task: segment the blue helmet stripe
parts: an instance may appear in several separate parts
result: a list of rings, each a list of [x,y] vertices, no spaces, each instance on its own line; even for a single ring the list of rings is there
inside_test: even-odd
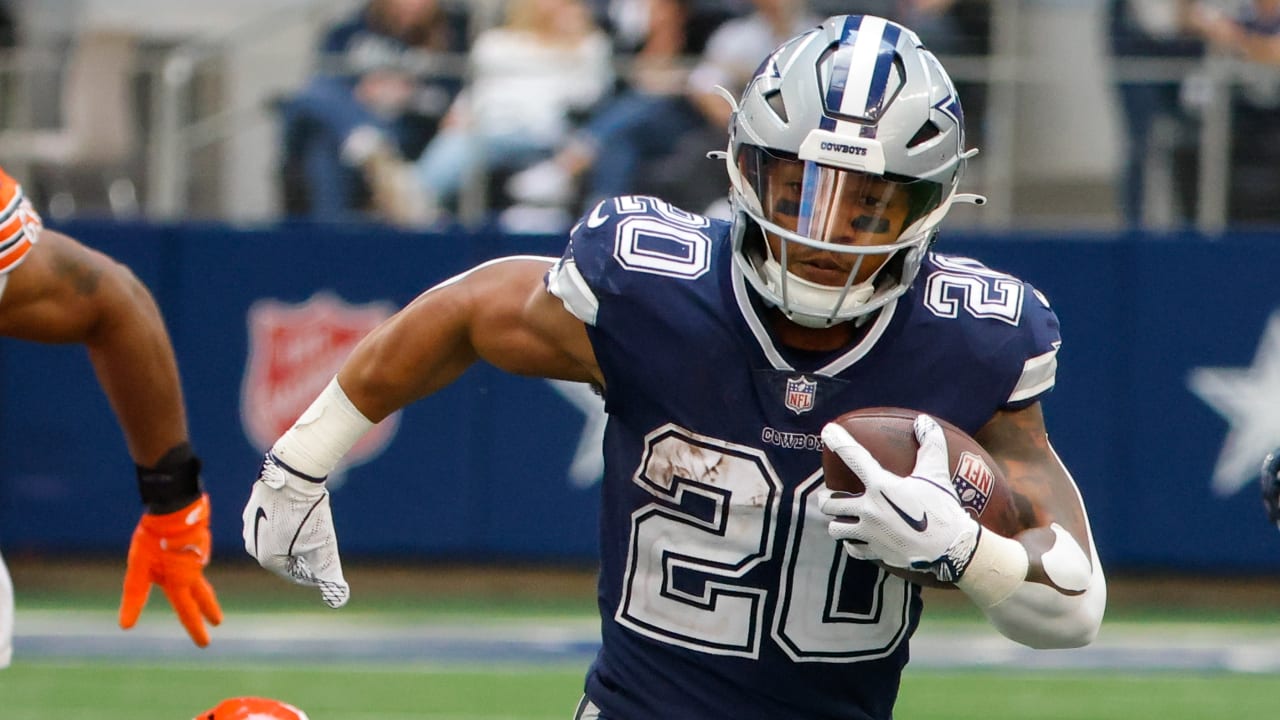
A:
[[[895,25],[890,24],[885,27],[875,65],[865,107],[865,116],[877,119],[883,108],[888,80],[901,30]]]
[[[826,96],[826,108],[841,109],[847,84],[852,56],[852,45],[862,22],[862,15],[852,15],[845,18],[838,47],[834,55]],[[831,130],[835,128],[835,120],[825,114],[820,123],[823,130]]]

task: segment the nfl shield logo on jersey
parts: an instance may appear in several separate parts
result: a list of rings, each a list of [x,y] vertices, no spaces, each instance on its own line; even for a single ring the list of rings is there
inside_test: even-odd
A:
[[[801,376],[796,378],[787,378],[784,405],[798,415],[813,410],[817,386],[817,382]]]
[[[329,382],[358,342],[394,311],[389,303],[352,305],[329,293],[322,292],[299,304],[289,304],[270,299],[257,300],[248,311],[249,348],[247,366],[241,391],[241,417],[247,435],[254,446],[265,452],[277,438],[287,430]],[[357,443],[343,460],[339,470],[366,462],[382,452],[396,433],[400,413],[395,413],[378,424]]]

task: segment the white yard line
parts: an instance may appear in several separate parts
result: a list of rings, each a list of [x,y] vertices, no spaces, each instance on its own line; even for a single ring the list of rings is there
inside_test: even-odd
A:
[[[582,617],[522,619],[463,618],[425,621],[388,620],[386,616],[333,613],[239,613],[213,630],[213,643],[206,650],[196,650],[171,618],[145,618],[127,634],[117,628],[113,613],[18,609],[15,648],[20,657],[58,659],[115,657],[132,660],[265,662],[287,658],[303,663],[336,664],[405,664],[445,668],[454,667],[557,663],[586,667],[599,643],[598,621]],[[1114,624],[1105,626],[1097,642],[1084,649],[1060,651],[1035,651],[1006,640],[989,628],[977,623],[922,628],[911,643],[912,668],[1199,670],[1280,673],[1280,630],[1262,626],[1220,626],[1188,623]]]

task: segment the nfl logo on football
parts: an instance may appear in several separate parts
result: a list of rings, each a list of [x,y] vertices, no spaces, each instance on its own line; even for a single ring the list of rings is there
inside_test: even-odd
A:
[[[983,459],[965,450],[960,454],[952,481],[962,505],[974,512],[975,516],[982,513],[989,499],[994,483],[994,474]]]
[[[813,410],[817,385],[816,381],[810,380],[803,376],[795,378],[787,378],[784,406],[798,415]]]

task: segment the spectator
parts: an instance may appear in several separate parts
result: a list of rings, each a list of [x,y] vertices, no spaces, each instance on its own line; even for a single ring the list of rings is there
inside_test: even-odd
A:
[[[1154,137],[1158,124],[1172,129],[1172,168],[1175,212],[1182,221],[1191,216],[1195,202],[1194,129],[1181,101],[1181,82],[1178,78],[1145,80],[1127,77],[1122,73],[1118,87],[1127,133],[1127,147],[1121,170],[1118,201],[1125,224],[1135,228],[1148,224],[1145,216],[1153,212],[1146,204],[1146,187],[1153,180],[1147,176],[1147,160],[1156,151]],[[1118,60],[1145,59],[1194,59],[1203,55],[1203,44],[1184,31],[1185,0],[1113,0],[1110,10],[1110,38],[1113,57]]]
[[[747,0],[678,0],[674,2],[658,0],[594,0],[596,20],[612,39],[615,55],[627,61],[640,54],[651,55],[673,49],[664,43],[676,37],[668,31],[673,27],[669,22],[673,9],[679,12],[682,22],[674,27],[680,32],[684,55],[697,55],[701,53],[710,34],[727,19],[748,13],[749,8],[742,9]]]
[[[676,76],[671,47],[652,53],[656,61],[650,65],[638,56],[636,88],[609,104],[550,159],[514,176],[507,188],[517,200],[533,203],[559,203],[575,194],[574,187],[581,176],[591,171],[584,204],[590,206],[603,197],[638,193],[637,174],[643,160],[657,157],[668,163],[688,159],[701,164],[707,151],[720,149],[728,142],[725,132],[731,107],[716,90],[717,85],[738,93],[768,53],[783,40],[819,23],[820,19],[810,14],[804,0],[754,0],[755,13],[726,21],[713,32],[698,63],[689,74]],[[724,195],[724,187],[707,184],[695,165],[679,165],[677,169],[668,168],[668,175],[684,179],[681,189],[665,193],[677,205],[703,206]],[[665,35],[687,15],[688,3],[654,2],[649,46],[664,42]],[[699,148],[690,148],[679,141],[693,137]]]
[[[824,10],[829,6],[844,9],[854,8],[859,12],[882,16],[907,25],[913,28],[926,46],[936,53],[963,52],[966,37],[964,30],[959,23],[955,13],[957,0],[815,0],[815,5]]]
[[[13,47],[15,42],[16,29],[11,12],[6,2],[0,2],[0,48],[7,49]]]
[[[320,47],[321,67],[302,89],[283,103],[285,205],[289,214],[328,220],[349,218],[369,206],[388,220],[410,222],[420,215],[420,199],[405,157],[415,157],[435,133],[438,123],[461,86],[460,68],[449,69],[450,54],[465,52],[465,14],[447,9],[437,0],[370,0],[362,9],[327,32]]]
[[[6,2],[0,1],[0,53],[5,53],[9,51],[15,46],[17,30],[12,14]],[[0,97],[10,98],[9,89],[12,82],[6,72],[0,75]],[[11,122],[9,107],[2,107],[0,111],[0,127],[8,126]]]
[[[1232,145],[1228,216],[1235,223],[1261,222],[1271,224],[1280,220],[1275,199],[1275,189],[1280,182],[1280,84],[1277,80],[1276,68],[1280,66],[1280,0],[1253,0],[1233,17],[1203,2],[1193,3],[1187,15],[1187,26],[1211,45],[1244,61],[1233,68],[1231,93],[1231,137],[1238,139]]]
[[[479,172],[520,169],[550,154],[571,129],[571,116],[597,103],[607,92],[613,80],[610,43],[606,34],[596,25],[582,0],[510,0],[504,24],[479,33],[470,52],[470,81],[450,109],[439,131],[416,162],[416,172],[425,192],[428,206],[437,211],[456,200],[461,186]]]
[[[1194,3],[1188,15],[1188,27],[1213,45],[1222,48],[1251,62],[1280,65],[1280,0],[1253,0],[1238,17],[1232,18],[1216,8],[1201,2]]]

